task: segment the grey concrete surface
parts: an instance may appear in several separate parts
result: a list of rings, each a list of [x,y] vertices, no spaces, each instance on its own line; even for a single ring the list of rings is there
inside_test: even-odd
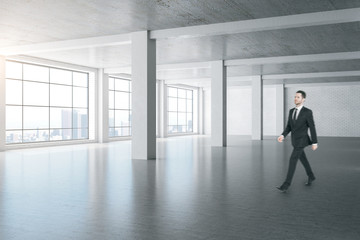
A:
[[[0,153],[0,239],[8,240],[23,239],[219,239],[343,239],[354,240],[360,238],[360,206],[359,201],[360,161],[359,138],[319,138],[319,149],[314,152],[305,150],[317,178],[311,187],[305,187],[306,175],[304,169],[298,163],[292,186],[286,194],[278,192],[275,186],[282,183],[285,177],[289,157],[292,150],[288,140],[281,144],[274,139],[254,142],[245,138],[229,137],[227,147],[212,147],[208,136],[188,136],[157,140],[157,160],[131,160],[131,142],[127,141],[104,144],[91,144],[8,151]]]

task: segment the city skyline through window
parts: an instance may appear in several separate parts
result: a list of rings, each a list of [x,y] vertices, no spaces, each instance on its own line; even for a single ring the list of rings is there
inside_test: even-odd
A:
[[[174,87],[168,87],[168,128],[168,134],[175,133],[189,133],[193,132],[193,91],[191,90]]]
[[[55,141],[85,139],[89,139],[89,124],[88,95],[89,77],[88,73],[31,64],[12,61],[6,61],[6,144]]]
[[[127,79],[118,78],[114,77],[109,77],[109,137],[127,137],[131,136],[131,114],[132,116],[131,107],[131,81]]]

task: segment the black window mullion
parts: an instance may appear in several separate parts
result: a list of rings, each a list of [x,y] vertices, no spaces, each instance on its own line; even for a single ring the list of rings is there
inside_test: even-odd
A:
[[[113,80],[113,92],[112,90],[113,94],[114,110],[113,109],[114,113],[114,128],[113,126],[114,132],[114,137],[116,137],[116,105],[115,107],[116,102],[115,95],[116,97],[115,90],[115,83],[116,79],[114,77]]]
[[[130,128],[130,124],[131,126],[130,121],[130,112],[132,100],[131,100],[130,85],[130,80],[128,83],[128,99],[129,97],[128,101],[129,99],[128,103],[129,101],[128,110],[128,115],[127,113],[128,117],[127,115],[128,121],[129,122],[128,125],[129,125],[128,128],[129,130]],[[130,134],[130,130],[129,131],[129,136]]]
[[[188,130],[188,120],[187,116],[188,118],[187,114],[188,116],[187,110],[188,112],[187,105],[187,100],[188,102],[187,95],[187,91],[189,90],[186,90],[185,95],[185,122],[186,120],[185,125],[185,131],[187,134]]]
[[[177,94],[177,99],[176,97],[177,103],[177,110],[176,117],[177,115],[176,121],[177,119],[176,124],[177,128],[177,132],[179,132],[179,120],[178,122],[179,116],[179,107],[178,109],[179,105],[178,102],[179,104],[179,92],[178,94],[179,90],[180,89],[176,88]]]
[[[87,137],[89,140],[89,116],[90,118],[89,111],[89,101],[90,103],[89,97],[90,93],[89,92],[89,73],[87,73]]]
[[[22,80],[21,78],[22,84],[22,107],[21,105],[22,113],[22,136],[21,143],[23,143],[24,137],[24,64],[21,64],[22,68]]]
[[[73,96],[74,92],[74,73],[73,71],[71,75],[72,79],[71,78],[72,95],[71,116],[71,139],[74,139],[74,102],[73,104],[74,100],[74,94]]]
[[[111,91],[111,94],[113,94],[114,101],[113,99],[114,105],[114,109],[112,110],[114,113],[114,128],[113,126],[114,130],[114,135],[115,133],[115,121],[116,123],[115,118],[115,102],[116,104],[115,97],[115,81],[114,83],[114,91]]]
[[[194,104],[193,98],[194,100],[193,96],[193,92],[192,90],[191,97],[192,95],[191,101],[191,105],[192,105],[191,109],[192,121],[192,125],[191,132],[193,132],[194,122],[194,117],[193,115],[194,109],[193,103]]]
[[[51,76],[50,72],[51,70],[52,69],[48,68],[49,72],[49,83],[48,81],[49,87],[49,101],[48,99],[49,103],[49,118],[48,122],[49,120],[48,129],[48,141],[50,141],[50,127],[51,121],[50,123],[51,119],[51,108],[50,110],[51,102],[50,103],[51,95],[51,87],[50,82],[51,82],[50,80]]]

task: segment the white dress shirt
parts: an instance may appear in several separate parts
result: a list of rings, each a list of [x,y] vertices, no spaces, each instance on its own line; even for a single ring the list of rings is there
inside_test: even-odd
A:
[[[298,107],[294,107],[297,109],[295,120],[297,120],[298,117],[300,112],[303,107],[303,105],[302,105]],[[293,115],[295,114],[295,110],[294,109],[294,114]],[[294,119],[294,115],[293,117],[292,115],[293,119]]]

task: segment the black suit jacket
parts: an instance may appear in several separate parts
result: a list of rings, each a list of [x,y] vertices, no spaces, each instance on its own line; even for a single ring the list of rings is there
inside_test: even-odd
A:
[[[292,145],[295,147],[305,147],[312,144],[317,143],[317,137],[312,111],[306,107],[302,107],[301,111],[299,113],[296,121],[295,122],[292,118],[293,114],[295,108],[291,109],[289,113],[289,116],[287,126],[282,134],[285,138],[291,131],[291,137]],[[311,140],[308,134],[308,129],[310,129],[311,136]]]

